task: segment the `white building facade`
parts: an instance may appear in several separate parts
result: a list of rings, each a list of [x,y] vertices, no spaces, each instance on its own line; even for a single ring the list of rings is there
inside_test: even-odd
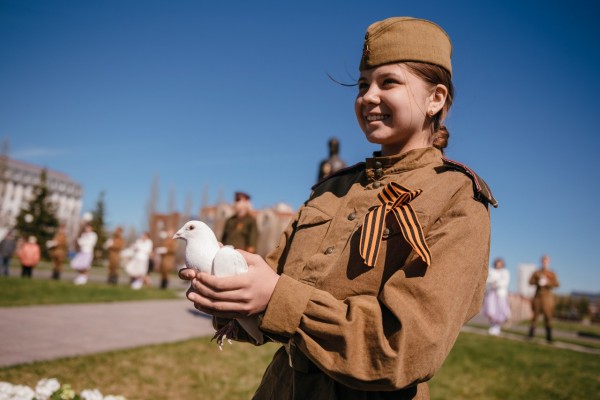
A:
[[[26,207],[32,198],[34,189],[40,182],[40,174],[44,168],[5,157],[0,162],[0,238],[15,225],[16,219],[22,208]],[[65,225],[69,242],[73,241],[79,233],[80,217],[82,206],[82,187],[77,183],[73,181],[66,175],[59,172],[47,169],[47,185],[50,201],[54,204],[59,222]]]

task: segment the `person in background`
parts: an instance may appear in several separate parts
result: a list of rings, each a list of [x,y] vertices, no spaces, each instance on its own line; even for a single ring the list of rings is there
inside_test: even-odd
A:
[[[532,304],[533,315],[532,317],[528,336],[532,339],[535,335],[535,324],[540,314],[543,315],[546,333],[546,339],[549,343],[553,342],[552,327],[552,319],[554,307],[554,300],[553,289],[559,287],[559,282],[556,273],[550,270],[550,257],[544,254],[541,258],[541,264],[540,268],[532,274],[529,283],[535,285],[536,289]]]
[[[3,271],[3,276],[9,276],[10,270],[10,261],[16,249],[16,237],[13,231],[11,229],[6,235],[0,242],[0,257],[2,265]]]
[[[74,285],[85,285],[88,281],[88,274],[91,267],[94,256],[94,248],[98,239],[96,232],[94,232],[91,224],[87,223],[84,226],[83,231],[77,240],[78,251],[70,263],[71,267],[79,273],[74,280]]]
[[[328,142],[329,153],[329,157],[321,162],[319,166],[319,171],[318,175],[317,182],[325,177],[342,169],[346,167],[345,163],[339,156],[339,149],[340,145],[338,139],[333,137]]]
[[[132,252],[132,256],[125,266],[125,270],[131,280],[131,288],[135,290],[141,289],[144,284],[148,272],[149,258],[151,257],[153,248],[153,243],[146,231],[132,244],[131,248]]]
[[[225,245],[230,245],[237,249],[244,250],[255,254],[258,236],[258,232],[257,223],[255,217],[251,214],[252,208],[250,201],[250,195],[243,192],[235,192],[234,215],[227,219],[221,241]]]
[[[484,300],[484,313],[490,323],[489,334],[498,336],[501,332],[501,326],[512,317],[508,301],[508,289],[510,281],[510,273],[505,267],[505,261],[501,258],[494,259],[493,268],[489,270],[486,284],[487,290]]]
[[[379,145],[380,149],[364,161],[329,176],[316,184],[281,237],[278,247],[265,258],[241,251],[249,266],[248,273],[223,278],[184,267],[178,276],[192,282],[186,295],[196,309],[213,315],[216,329],[234,326],[228,338],[255,343],[233,318],[256,316],[265,335],[283,345],[273,357],[254,396],[253,400],[358,399],[429,399],[428,383],[450,352],[464,324],[481,310],[489,264],[490,232],[489,205],[498,206],[487,185],[471,169],[442,155],[450,136],[442,125],[453,100],[451,41],[444,30],[430,21],[407,17],[396,17],[370,24],[363,44],[355,104],[356,119],[368,142]]]
[[[63,265],[66,260],[68,253],[68,242],[66,234],[66,230],[65,225],[61,224],[52,240],[50,240],[45,244],[49,250],[50,256],[53,264],[52,279],[56,280],[60,280]]]
[[[32,278],[32,270],[36,267],[40,260],[41,255],[41,251],[39,246],[37,243],[37,238],[34,236],[28,236],[27,241],[22,244],[17,251],[17,255],[22,267],[21,278]]]
[[[114,231],[112,237],[107,240],[104,245],[108,253],[108,274],[107,283],[115,285],[118,283],[118,273],[120,266],[121,258],[120,254],[124,247],[125,242],[122,235],[123,231],[122,227],[117,227]]]
[[[168,286],[170,273],[172,272],[175,266],[175,260],[177,248],[177,241],[173,238],[174,232],[171,228],[165,232],[161,232],[161,236],[162,242],[160,247],[157,247],[155,251],[160,255],[159,267],[161,276],[160,288],[165,290]]]

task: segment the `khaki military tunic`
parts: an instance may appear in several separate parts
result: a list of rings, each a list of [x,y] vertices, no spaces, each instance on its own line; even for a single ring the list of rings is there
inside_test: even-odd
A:
[[[536,321],[540,314],[544,316],[545,326],[550,328],[551,324],[551,321],[554,309],[554,296],[551,290],[559,286],[559,282],[555,273],[549,270],[544,272],[540,270],[534,272],[530,278],[529,284],[536,286],[536,291],[532,303],[532,308],[533,314],[532,321]],[[540,285],[540,280],[544,274],[545,275],[546,281],[545,285]]]
[[[171,237],[167,237],[163,243],[163,247],[165,248],[166,252],[161,255],[160,264],[160,270],[161,278],[164,280],[168,279],[169,274],[172,272],[175,266],[175,262],[177,247],[177,241]]]
[[[256,219],[250,215],[239,216],[235,215],[227,219],[222,237],[222,243],[225,245],[230,245],[238,249],[255,251],[258,237],[258,232]]]
[[[108,260],[109,276],[113,276],[117,275],[120,267],[121,258],[120,253],[123,249],[125,244],[124,240],[120,234],[114,234],[112,238],[112,244],[108,248]]]
[[[440,150],[429,148],[414,150],[394,157],[375,157],[337,174],[317,185],[284,234],[277,249],[269,255],[268,261],[281,276],[261,321],[261,329],[272,338],[286,344],[275,355],[255,395],[254,399],[429,399],[426,383],[440,367],[451,349],[463,324],[479,311],[482,301],[488,268],[490,229],[487,201],[478,198],[486,192],[482,182],[444,161]],[[404,239],[397,222],[388,213],[378,258],[374,267],[366,266],[358,251],[363,219],[371,208],[380,204],[377,194],[390,182],[396,182],[409,189],[423,191],[409,203],[418,216],[431,256],[431,265],[427,266]]]
[[[55,244],[50,251],[51,258],[53,262],[54,267],[54,271],[62,272],[62,266],[66,260],[68,252],[68,243],[66,235],[62,232],[58,232],[54,237],[53,240]]]

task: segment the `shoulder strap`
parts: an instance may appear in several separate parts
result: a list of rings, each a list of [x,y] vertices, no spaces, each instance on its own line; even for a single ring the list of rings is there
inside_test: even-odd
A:
[[[496,208],[498,207],[498,203],[494,197],[489,187],[484,180],[479,177],[474,171],[465,165],[447,158],[443,157],[442,158],[446,166],[448,166],[453,169],[464,173],[472,179],[474,188],[475,196],[480,201],[489,203]]]
[[[326,176],[320,180],[314,185],[311,188],[311,190],[315,190],[318,186],[330,179],[360,168],[360,167],[364,167],[365,163],[366,162],[360,162],[345,168],[343,168],[331,174]]]

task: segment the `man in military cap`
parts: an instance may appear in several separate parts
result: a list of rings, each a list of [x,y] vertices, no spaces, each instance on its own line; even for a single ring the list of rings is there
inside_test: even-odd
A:
[[[552,329],[552,319],[554,307],[554,298],[552,290],[560,285],[556,273],[550,270],[549,266],[550,262],[550,257],[544,254],[541,258],[541,267],[531,275],[529,283],[537,288],[532,303],[533,316],[531,320],[528,337],[533,338],[535,334],[535,324],[540,314],[543,315],[546,332],[546,338],[548,342],[553,342]]]
[[[225,245],[231,245],[235,248],[255,253],[258,235],[257,223],[255,217],[251,214],[252,208],[250,201],[250,197],[247,193],[241,192],[236,192],[235,197],[234,210],[235,214],[226,221],[221,241]]]

